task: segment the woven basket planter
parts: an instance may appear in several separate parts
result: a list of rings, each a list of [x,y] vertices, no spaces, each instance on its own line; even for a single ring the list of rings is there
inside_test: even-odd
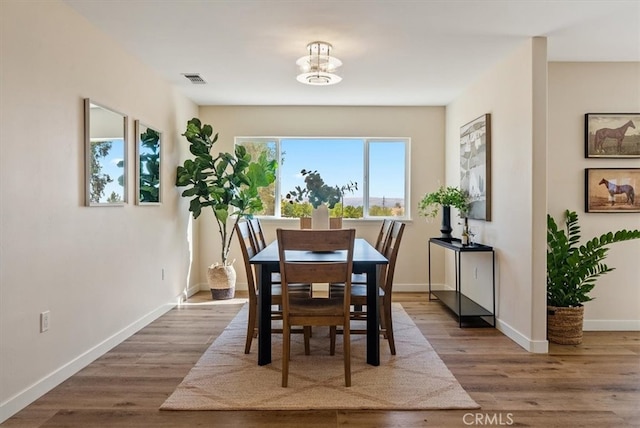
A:
[[[582,343],[583,337],[583,329],[584,307],[562,307],[548,306],[547,323],[547,332],[548,340],[554,343],[561,344],[574,345]]]
[[[209,267],[207,271],[207,278],[211,291],[213,300],[220,300],[231,299],[235,296],[236,271],[232,265],[225,266],[217,264]]]

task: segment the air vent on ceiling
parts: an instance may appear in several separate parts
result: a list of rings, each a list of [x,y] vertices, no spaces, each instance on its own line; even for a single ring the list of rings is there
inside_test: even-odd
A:
[[[184,76],[188,79],[194,84],[205,84],[207,83],[199,74],[195,73],[183,73]]]

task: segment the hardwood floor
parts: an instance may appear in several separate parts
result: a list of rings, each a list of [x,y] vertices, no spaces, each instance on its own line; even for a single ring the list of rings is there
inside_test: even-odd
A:
[[[240,308],[241,304],[211,302],[209,292],[203,292],[191,298],[187,304],[171,311],[139,332],[2,424],[11,427],[169,427],[205,426],[228,427],[427,427],[503,426],[562,427],[609,427],[640,426],[640,332],[585,332],[584,344],[576,346],[551,345],[549,355],[530,354],[492,328],[460,328],[452,315],[437,302],[429,302],[425,294],[409,293],[394,295],[394,300],[401,303],[463,387],[482,407],[478,411],[284,411],[174,412],[157,410]],[[384,343],[381,351],[389,352]]]

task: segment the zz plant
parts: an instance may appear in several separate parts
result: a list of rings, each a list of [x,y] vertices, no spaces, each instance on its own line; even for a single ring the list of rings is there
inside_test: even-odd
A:
[[[189,119],[184,135],[190,144],[190,151],[196,158],[185,160],[183,166],[178,166],[176,182],[177,187],[188,187],[182,193],[183,197],[192,198],[189,205],[189,211],[193,213],[194,220],[198,218],[204,208],[211,208],[218,225],[222,245],[221,250],[221,262],[226,266],[236,223],[243,217],[250,217],[264,207],[258,192],[259,188],[268,186],[275,181],[276,161],[267,159],[266,153],[262,153],[256,161],[252,160],[245,147],[238,144],[235,148],[235,154],[225,153],[212,154],[213,147],[218,138],[218,134],[213,135],[212,125],[203,125],[198,118]],[[229,233],[227,223],[230,217],[236,217]]]
[[[615,269],[602,262],[606,258],[609,244],[640,238],[640,230],[623,230],[605,233],[588,241],[583,246],[579,243],[581,238],[577,212],[566,210],[565,215],[566,231],[558,227],[553,217],[547,214],[547,302],[549,306],[564,307],[577,307],[592,299],[589,295],[599,277]]]

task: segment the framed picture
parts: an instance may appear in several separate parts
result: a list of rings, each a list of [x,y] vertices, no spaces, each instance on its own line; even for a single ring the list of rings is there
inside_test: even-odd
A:
[[[470,207],[468,218],[491,221],[491,170],[490,166],[491,154],[491,135],[490,131],[491,119],[490,114],[485,114],[464,125],[460,129],[460,186],[461,190],[467,191],[470,197]]]
[[[136,201],[138,205],[157,205],[162,202],[161,175],[161,145],[162,133],[155,129],[135,119],[134,125],[136,141],[135,145],[137,170],[136,171]]]
[[[585,169],[585,212],[591,212],[614,213],[627,212],[640,212],[640,202],[637,197],[637,193],[640,188],[640,168],[593,168],[589,169]]]
[[[640,157],[640,113],[587,113],[585,116],[585,158],[629,158]]]
[[[85,177],[85,206],[124,206],[127,202],[127,158],[128,116],[96,103],[87,97],[84,101]]]

